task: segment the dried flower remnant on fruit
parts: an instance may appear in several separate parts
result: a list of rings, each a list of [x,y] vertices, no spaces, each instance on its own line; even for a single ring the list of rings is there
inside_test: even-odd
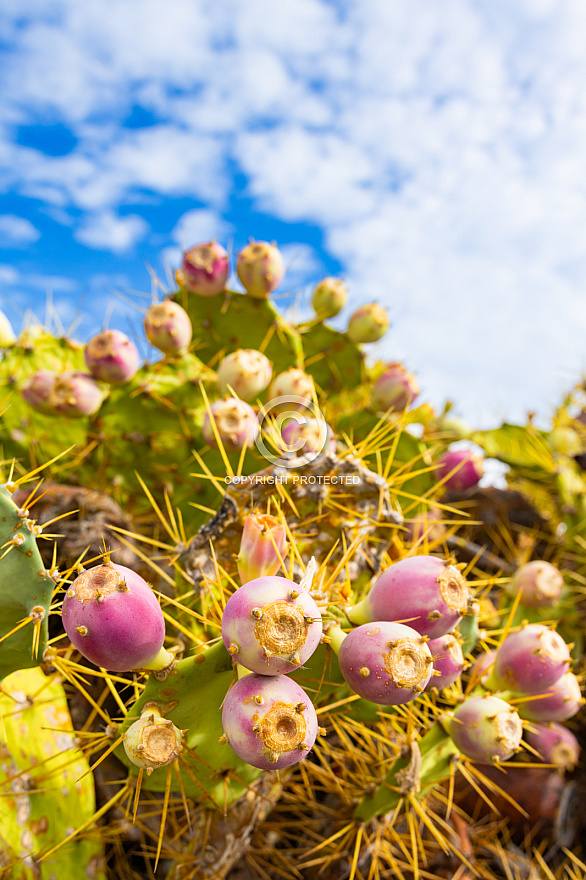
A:
[[[130,726],[124,734],[123,744],[126,753],[130,761],[137,766],[147,770],[149,775],[156,769],[170,764],[178,757],[182,750],[183,731],[176,727],[173,722],[162,717],[160,709],[155,706],[149,706],[144,709],[140,718]]]

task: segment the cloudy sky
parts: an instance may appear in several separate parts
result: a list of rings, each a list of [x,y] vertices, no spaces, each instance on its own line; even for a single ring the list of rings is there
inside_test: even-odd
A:
[[[372,354],[402,361],[418,374],[424,397],[438,407],[453,398],[457,412],[479,427],[523,419],[530,409],[547,418],[562,394],[581,379],[586,361],[586,4],[579,0],[113,0],[4,0],[0,14],[0,173],[0,304],[18,330],[29,307],[43,319],[48,297],[66,328],[79,315],[78,338],[85,339],[106,320],[124,330],[140,321],[140,309],[149,301],[154,274],[168,288],[182,248],[215,237],[236,251],[250,238],[276,240],[284,249],[289,270],[277,301],[306,309],[313,283],[326,274],[340,274],[348,283],[352,301],[339,326],[358,303],[377,300],[389,309],[393,328]]]

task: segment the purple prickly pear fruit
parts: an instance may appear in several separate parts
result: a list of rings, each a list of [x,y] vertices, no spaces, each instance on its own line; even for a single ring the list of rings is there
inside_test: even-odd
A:
[[[138,669],[162,670],[173,662],[173,655],[163,648],[165,629],[163,614],[157,598],[146,581],[127,567],[109,562],[81,572],[70,586],[63,600],[62,617],[68,638],[86,659],[98,666],[115,671]]]
[[[289,579],[275,576],[266,576],[249,581],[232,594],[225,607],[222,619],[222,636],[226,647],[240,665],[262,675],[278,675],[290,672],[304,664],[315,651],[322,637],[322,617],[317,605],[308,592]]]
[[[134,344],[121,330],[105,330],[92,338],[87,344],[84,351],[84,357],[88,368],[95,377],[103,381],[113,384],[123,383],[131,380],[137,373],[140,361],[138,350]]]
[[[215,240],[192,247],[184,253],[182,265],[182,269],[175,273],[177,283],[180,287],[200,296],[206,297],[213,296],[225,290],[226,283],[229,275],[229,259],[227,251]]]
[[[336,439],[330,426],[321,419],[309,419],[303,418],[299,421],[294,418],[286,420],[281,430],[281,436],[283,451],[287,453],[292,453],[299,458],[311,455],[311,460],[321,453],[334,454],[336,450]]]
[[[163,302],[151,305],[146,314],[144,321],[145,333],[150,343],[165,354],[173,356],[182,354],[188,349],[192,336],[192,325],[188,314],[180,305],[169,299],[165,299]]]
[[[509,633],[497,649],[492,670],[483,680],[483,685],[492,690],[511,690],[518,693],[530,695],[542,693],[546,690],[568,671],[570,663],[570,649],[558,633],[541,624],[530,624],[517,631]]]
[[[222,715],[223,736],[220,741],[228,742],[233,750],[242,760],[262,770],[278,769],[290,766],[302,760],[312,748],[319,730],[316,712],[311,701],[305,692],[295,681],[284,675],[268,676],[248,674],[238,680],[228,692],[224,701]]]
[[[252,242],[239,253],[236,266],[237,274],[242,284],[250,296],[259,299],[266,299],[282,280],[285,270],[282,255],[275,245],[265,242]]]
[[[523,732],[522,722],[517,711],[502,699],[489,695],[469,698],[457,708],[451,716],[442,716],[441,722],[462,754],[480,763],[495,763],[508,760],[519,749]]]
[[[460,449],[447,451],[440,459],[440,464],[436,471],[437,480],[443,480],[444,487],[457,490],[465,490],[477,485],[484,472],[483,461],[481,457],[469,450]]]
[[[435,639],[453,630],[466,610],[469,600],[469,595],[466,581],[457,567],[447,564],[444,560],[434,556],[422,555],[405,558],[393,564],[380,575],[365,598],[347,611],[350,621],[358,624],[371,621],[392,620],[408,622],[409,626],[431,639]]]
[[[345,306],[347,297],[347,290],[345,284],[341,279],[333,277],[327,277],[320,281],[314,290],[312,298],[312,305],[320,321],[333,317],[339,313]]]
[[[563,675],[553,684],[548,687],[539,695],[532,695],[532,699],[524,701],[520,706],[519,713],[523,719],[540,722],[559,722],[567,720],[576,714],[583,703],[580,687],[577,677],[571,671]]]
[[[217,371],[218,388],[222,394],[228,393],[230,388],[243,400],[250,400],[255,398],[268,387],[272,374],[272,365],[265,355],[255,349],[242,349],[229,354],[221,361]]]
[[[205,442],[212,448],[218,448],[218,442],[214,428],[214,424],[219,440],[227,451],[237,451],[253,445],[260,431],[260,426],[255,412],[249,404],[236,398],[226,398],[214,402],[210,407],[212,416],[207,412],[203,421],[202,431]]]
[[[382,338],[388,329],[389,325],[389,319],[386,310],[374,302],[360,307],[356,310],[350,318],[346,334],[352,343],[370,343],[375,342]]]
[[[46,414],[54,414],[52,398],[53,389],[58,375],[53,371],[45,369],[40,369],[28,378],[22,387],[21,392],[22,397],[31,407],[40,412]]]
[[[441,690],[457,681],[460,677],[464,667],[464,657],[460,643],[454,635],[448,633],[440,638],[428,641],[427,646],[432,656],[434,672],[425,690],[435,688]]]
[[[484,675],[487,674],[493,665],[496,654],[496,650],[489,650],[479,656],[475,661],[470,670],[470,679],[471,687],[475,687],[481,680]]]
[[[513,597],[521,594],[520,602],[527,607],[548,607],[555,604],[561,597],[564,586],[563,577],[559,569],[550,563],[542,560],[534,560],[520,566],[515,572],[511,581],[506,588],[507,593]]]
[[[372,391],[372,407],[378,411],[388,411],[401,412],[407,409],[414,401],[421,391],[414,374],[409,372],[400,363],[394,362],[388,364],[382,374],[376,379]]]
[[[275,516],[252,511],[245,519],[237,565],[240,578],[243,584],[258,578],[276,575],[286,554],[288,545],[285,526]]]
[[[407,703],[414,699],[427,687],[433,672],[432,657],[424,637],[410,627],[396,622],[378,621],[357,627],[346,635],[338,650],[338,662],[345,681],[360,696],[372,702],[387,705],[397,705]]]
[[[292,401],[286,403],[287,409],[294,409],[298,406],[302,408],[305,401],[312,401],[314,394],[314,385],[313,380],[309,375],[299,368],[291,368],[276,376],[269,388],[268,397],[271,399],[285,396],[289,397],[293,396],[301,399],[299,403]]]
[[[170,764],[178,757],[182,750],[183,731],[176,727],[173,722],[162,717],[160,707],[152,703],[146,705],[139,719],[132,724],[125,732],[123,736],[123,745],[128,758],[135,765],[146,770],[149,776],[157,768]]]
[[[554,764],[561,770],[571,770],[577,764],[580,754],[580,745],[574,734],[560,723],[551,722],[549,723],[534,723],[525,731],[525,738],[530,747],[539,753],[540,758],[546,763]]]

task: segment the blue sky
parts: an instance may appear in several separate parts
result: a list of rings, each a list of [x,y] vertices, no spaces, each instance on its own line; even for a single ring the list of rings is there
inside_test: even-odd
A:
[[[5,0],[0,11],[0,137],[0,305],[19,330],[27,308],[44,318],[48,295],[65,328],[79,315],[78,338],[85,339],[104,322],[128,331],[151,298],[153,272],[167,288],[183,247],[214,237],[237,251],[249,238],[277,240],[290,267],[277,299],[304,315],[314,283],[325,274],[342,274],[352,297],[339,327],[358,303],[375,300],[388,307],[393,327],[372,355],[402,361],[418,374],[424,397],[438,407],[453,398],[458,413],[480,427],[523,418],[530,409],[546,419],[564,392],[581,379],[586,363],[586,7],[582,0],[167,0],[31,0],[26,4]]]

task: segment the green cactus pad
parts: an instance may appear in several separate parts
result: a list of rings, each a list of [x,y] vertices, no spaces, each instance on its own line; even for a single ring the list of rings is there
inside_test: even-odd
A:
[[[54,584],[43,564],[36,542],[36,526],[24,511],[19,511],[5,484],[0,489],[0,557],[0,639],[29,617],[36,614],[40,622],[40,630],[38,644],[38,656],[42,656],[48,637],[48,617]],[[0,679],[14,671],[36,665],[39,661],[38,657],[33,655],[33,624],[31,622],[19,628],[0,643]]]
[[[48,677],[39,669],[16,671],[4,680],[0,697],[0,751],[2,758],[0,762],[0,875],[5,876],[3,869],[12,867],[12,873],[5,875],[16,880],[78,880],[83,877],[105,880],[101,846],[97,838],[75,837],[44,859],[40,858],[70,836],[72,830],[90,821],[95,809],[94,782],[84,755],[75,743],[64,689],[56,677]]]
[[[319,387],[328,393],[343,388],[353,388],[363,383],[366,375],[364,356],[359,346],[349,341],[344,334],[322,323],[315,323],[302,332],[301,337],[304,355],[304,369],[312,376]]]

